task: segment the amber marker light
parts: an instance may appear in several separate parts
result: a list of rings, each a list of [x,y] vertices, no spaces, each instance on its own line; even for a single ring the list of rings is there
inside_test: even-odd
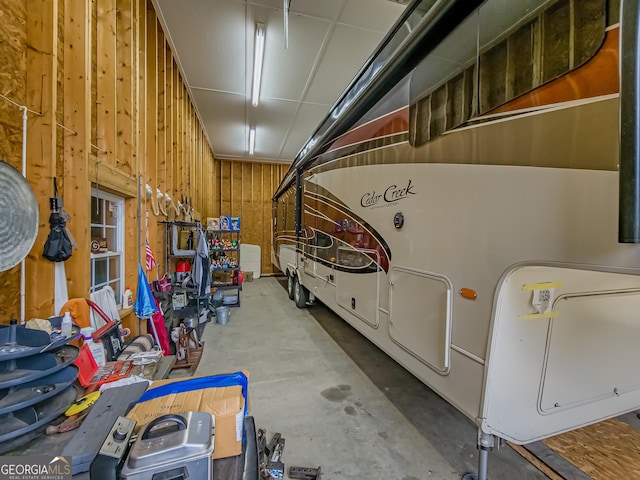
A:
[[[460,291],[460,295],[464,298],[471,300],[475,300],[477,297],[477,293],[475,290],[467,288],[462,288]]]

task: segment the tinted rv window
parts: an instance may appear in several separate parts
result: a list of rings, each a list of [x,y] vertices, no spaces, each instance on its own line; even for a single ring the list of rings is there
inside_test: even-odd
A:
[[[609,0],[607,7],[607,26],[618,24],[620,19],[620,0]]]
[[[474,97],[474,63],[477,51],[477,15],[472,15],[457,28],[427,57],[420,62],[412,74],[410,82],[410,142],[415,145],[420,145],[441,134],[447,129],[457,126],[469,119],[473,113]]]
[[[609,6],[605,0],[489,0],[473,15],[455,30],[427,57],[418,66],[411,77],[410,96],[410,142],[418,147],[448,130],[463,124],[475,115],[489,112],[499,106],[569,72],[589,60],[597,51],[604,39],[607,20],[619,15],[618,0],[613,0]]]
[[[479,113],[483,114],[541,85],[564,75],[591,59],[604,40],[607,12],[606,0],[524,0],[517,2],[510,0],[492,0],[483,5],[479,12],[479,36],[480,42],[479,65]]]
[[[285,216],[283,225],[284,227],[283,229],[287,231],[295,232],[295,187],[290,187],[284,195],[283,194],[284,204]]]

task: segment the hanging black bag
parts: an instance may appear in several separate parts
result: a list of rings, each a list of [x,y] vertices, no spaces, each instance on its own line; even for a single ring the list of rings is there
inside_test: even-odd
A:
[[[54,176],[54,198],[50,198],[52,212],[49,219],[50,226],[51,230],[44,246],[43,256],[49,260],[56,262],[63,262],[72,256],[72,243],[66,228],[66,222],[60,211],[62,207],[62,198],[57,197],[57,186],[56,179]]]
[[[51,231],[45,243],[43,256],[48,259],[55,262],[65,262],[72,254],[72,244],[65,227],[66,227],[66,223],[59,212],[54,212],[50,214],[49,222],[51,227]]]

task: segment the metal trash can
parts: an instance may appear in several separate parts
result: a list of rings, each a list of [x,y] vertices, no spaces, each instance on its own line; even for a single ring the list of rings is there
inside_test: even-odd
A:
[[[230,308],[228,307],[223,306],[221,307],[216,308],[216,312],[217,322],[219,324],[226,324],[229,322],[230,314]]]

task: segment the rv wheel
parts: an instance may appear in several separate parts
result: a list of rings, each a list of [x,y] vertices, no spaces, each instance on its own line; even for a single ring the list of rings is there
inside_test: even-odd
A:
[[[297,277],[295,277],[294,296],[295,303],[298,308],[304,308],[307,306],[308,298],[308,292],[306,288],[301,285]]]
[[[294,274],[287,272],[287,284],[288,296],[290,300],[294,300],[295,279],[296,278]]]

